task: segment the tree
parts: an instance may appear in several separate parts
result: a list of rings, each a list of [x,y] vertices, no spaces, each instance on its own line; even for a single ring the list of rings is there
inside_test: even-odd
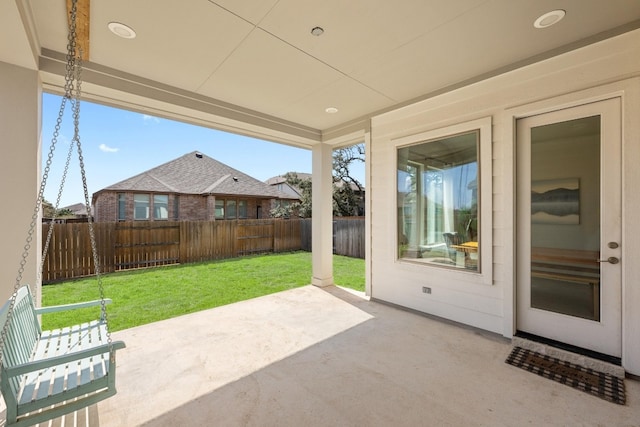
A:
[[[67,217],[75,217],[75,214],[70,209],[66,208],[61,208],[56,210],[52,203],[43,198],[42,204],[43,218],[52,218],[55,216],[56,218]]]
[[[293,215],[303,218],[310,218],[312,213],[312,208],[311,204],[312,199],[311,184],[311,179],[298,177],[297,173],[293,172],[288,172],[284,177],[287,183],[301,192],[300,202],[296,202],[289,205],[281,205],[270,211],[271,217],[290,217]]]
[[[66,208],[62,208],[57,210],[57,217],[64,217],[75,216],[75,214],[70,209]]]
[[[334,216],[360,216],[363,212],[362,202],[364,193],[362,184],[355,178],[351,174],[351,166],[355,163],[365,161],[365,150],[364,143],[352,146],[338,149],[333,152],[333,206]]]
[[[52,203],[48,202],[47,200],[43,200],[42,202],[43,216],[45,218],[51,218],[55,216],[56,211]]]
[[[338,149],[333,152],[333,216],[356,216],[364,214],[362,204],[364,189],[362,183],[352,176],[350,167],[356,162],[365,162],[365,156],[364,143],[352,146]],[[298,216],[304,218],[310,218],[312,214],[312,192],[311,179],[298,177],[297,173],[287,173],[284,177],[287,183],[301,192],[301,201],[287,206],[279,206],[271,211],[272,217],[283,217]]]

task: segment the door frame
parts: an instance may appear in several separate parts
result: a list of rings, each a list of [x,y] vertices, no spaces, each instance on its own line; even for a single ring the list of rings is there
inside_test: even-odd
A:
[[[530,215],[521,211],[520,218],[516,218],[517,251],[515,260],[517,273],[515,286],[516,298],[516,326],[524,331],[562,342],[579,346],[589,350],[619,358],[622,350],[622,267],[624,263],[613,265],[602,263],[602,286],[600,287],[601,317],[596,321],[529,307],[531,279],[527,272],[530,260]],[[592,102],[517,119],[526,127],[548,125],[598,115],[604,118],[601,134],[605,137],[599,144],[601,171],[598,187],[598,202],[603,208],[599,216],[598,230],[602,238],[598,250],[602,258],[613,255],[621,257],[622,248],[610,249],[606,247],[608,241],[622,243],[622,186],[621,177],[622,121],[621,96]],[[525,143],[529,137],[516,129],[516,173],[517,207],[528,206],[528,196],[522,194],[528,187],[531,180],[529,168],[530,154],[526,153]],[[564,325],[561,332],[553,327],[559,320]],[[524,151],[518,149],[522,144]],[[613,145],[606,143],[613,140]],[[523,323],[518,325],[518,318]]]
[[[640,148],[626,147],[625,140],[632,134],[640,135],[640,124],[632,120],[633,114],[640,114],[640,78],[635,77],[620,81],[526,103],[519,103],[515,101],[496,114],[494,122],[503,124],[501,133],[494,136],[501,140],[502,153],[496,153],[495,159],[502,162],[504,205],[500,224],[494,224],[494,234],[503,243],[505,262],[503,266],[504,280],[513,285],[503,288],[503,336],[512,339],[516,331],[516,229],[516,124],[518,119],[613,98],[622,98],[622,146],[623,160],[622,165],[623,187],[622,232],[624,237],[628,228],[633,227],[626,224],[627,209],[625,205],[630,196],[624,193],[624,186],[628,174],[625,170],[627,153],[640,153]],[[622,365],[630,372],[640,372],[640,344],[634,344],[629,325],[640,322],[640,311],[632,302],[638,298],[627,299],[630,294],[640,294],[628,289],[626,279],[629,270],[637,270],[631,265],[625,265],[622,274],[622,331]],[[631,251],[635,252],[635,245],[640,251],[640,242],[636,245],[630,241],[623,248],[622,256]]]

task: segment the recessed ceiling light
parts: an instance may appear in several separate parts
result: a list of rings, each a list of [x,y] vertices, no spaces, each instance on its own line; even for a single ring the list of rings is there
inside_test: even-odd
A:
[[[325,112],[330,114],[334,114],[338,112],[338,108],[334,107],[329,107],[325,109]]]
[[[321,27],[318,26],[313,28],[312,27],[311,34],[315,36],[319,36],[323,34],[324,33],[324,29]]]
[[[127,39],[132,39],[136,37],[136,33],[133,29],[126,25],[118,22],[110,22],[108,25],[109,30],[118,36]]]
[[[565,17],[567,11],[559,9],[544,14],[537,18],[534,23],[534,27],[540,29],[547,28],[557,23]]]

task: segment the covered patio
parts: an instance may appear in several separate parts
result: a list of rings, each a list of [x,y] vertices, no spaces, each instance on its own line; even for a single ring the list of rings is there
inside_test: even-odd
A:
[[[361,293],[336,286],[324,287],[307,286],[113,333],[113,338],[126,341],[127,349],[118,353],[118,393],[112,398],[43,425],[90,427],[213,425],[220,426],[459,426],[463,425],[494,426],[535,425],[635,426],[640,418],[640,382],[626,380],[626,406],[620,406],[506,364],[505,359],[512,348],[510,341],[494,334],[370,300]]]
[[[473,425],[500,426],[529,425],[604,425],[613,426],[636,425],[640,419],[640,382],[627,380],[627,406],[620,406],[506,364],[505,360],[511,349],[510,341],[499,336],[372,301],[339,287],[321,288],[308,286],[115,333],[113,337],[127,341],[127,350],[120,353],[118,361],[118,395],[98,404],[97,415],[100,427],[203,425],[230,426],[450,426]]]
[[[627,406],[614,405],[504,364],[514,337],[520,330],[610,357],[628,374],[640,376],[640,287],[639,194],[640,122],[640,3],[634,0],[579,0],[520,2],[510,0],[306,1],[292,0],[80,1],[85,18],[83,99],[151,115],[309,149],[313,155],[313,266],[311,286],[116,333],[128,346],[118,357],[118,395],[89,410],[90,425],[523,425],[636,425],[640,419],[640,384],[628,379]],[[41,92],[63,93],[68,3],[62,0],[9,0],[0,6],[0,65],[0,126],[2,150],[0,169],[4,200],[11,202],[0,224],[0,256],[8,267],[0,271],[0,299],[10,296],[41,173],[43,150],[51,135],[41,135]],[[544,225],[545,246],[560,245],[553,237],[573,234],[571,250],[591,252],[598,271],[593,284],[590,319],[533,306],[526,298],[531,297],[531,186],[529,138],[540,116],[546,125],[597,117],[596,131],[546,137],[544,146],[555,147],[568,140],[594,142],[594,166],[571,157],[584,152],[580,144],[541,181],[574,182],[579,206],[574,223]],[[366,293],[373,301],[334,287],[332,259],[332,150],[359,142],[366,145]],[[437,183],[449,169],[463,164],[471,175],[459,189],[470,204],[445,209],[469,214],[464,230],[473,255],[458,254],[455,264],[441,265],[443,237],[452,225],[431,223],[446,203],[419,188],[418,181]],[[25,283],[36,283],[39,260],[37,255],[26,264]],[[572,286],[585,277],[560,274]]]

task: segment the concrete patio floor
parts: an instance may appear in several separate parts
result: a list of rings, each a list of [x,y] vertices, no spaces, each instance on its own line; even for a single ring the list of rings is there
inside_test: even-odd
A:
[[[627,406],[616,405],[508,365],[504,361],[511,349],[511,344],[503,338],[367,300],[343,289],[307,286],[292,290],[114,333],[114,339],[123,339],[128,346],[118,354],[118,395],[96,405],[100,426],[431,426],[574,426],[640,426],[640,382],[627,379]]]

